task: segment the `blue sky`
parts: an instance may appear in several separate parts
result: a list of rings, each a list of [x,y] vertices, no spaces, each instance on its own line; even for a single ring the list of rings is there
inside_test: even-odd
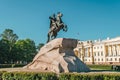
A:
[[[1,33],[6,29],[8,28],[14,30],[14,34],[15,32],[19,37],[19,39],[24,39],[29,38],[33,40],[38,44],[39,43],[45,43],[47,39],[47,33],[49,29],[49,19],[48,17],[54,13],[61,12],[62,12],[64,16],[62,18],[64,23],[67,24],[68,28],[68,32],[62,32],[61,30],[59,34],[58,32],[58,37],[75,38],[73,39],[87,40],[104,39],[108,37],[110,37],[112,38],[120,36],[120,0],[0,0],[0,33]]]

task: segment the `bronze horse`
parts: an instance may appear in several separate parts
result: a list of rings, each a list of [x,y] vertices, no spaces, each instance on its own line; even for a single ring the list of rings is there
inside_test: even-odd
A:
[[[67,25],[65,25],[62,21],[61,16],[62,18],[62,14],[60,12],[59,14],[58,12],[57,17],[56,19],[54,14],[52,17],[48,17],[50,18],[50,29],[47,36],[48,36],[48,38],[47,42],[48,42],[56,38],[57,37],[57,33],[61,30],[63,29],[63,31],[67,32],[68,28],[67,29]]]

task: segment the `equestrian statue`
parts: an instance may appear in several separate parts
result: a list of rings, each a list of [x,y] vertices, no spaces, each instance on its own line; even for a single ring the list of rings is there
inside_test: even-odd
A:
[[[63,15],[62,13],[58,12],[57,15],[53,14],[53,15],[49,17],[50,21],[50,26],[48,34],[47,33],[48,38],[47,42],[48,42],[56,38],[57,37],[57,33],[61,30],[62,30],[66,32],[67,32],[68,28],[67,29],[67,25],[64,24],[61,18]]]

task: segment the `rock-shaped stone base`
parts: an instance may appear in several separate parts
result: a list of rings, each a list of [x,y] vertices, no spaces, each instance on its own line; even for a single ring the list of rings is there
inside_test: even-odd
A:
[[[77,40],[73,39],[60,38],[56,38],[58,39],[55,39],[51,41],[42,47],[39,52],[35,57],[31,63],[26,66],[25,67],[25,68],[37,70],[43,70],[41,71],[45,70],[54,72],[58,73],[63,72],[87,72],[91,70],[79,59],[77,58],[79,57],[76,57],[73,50],[77,45]]]

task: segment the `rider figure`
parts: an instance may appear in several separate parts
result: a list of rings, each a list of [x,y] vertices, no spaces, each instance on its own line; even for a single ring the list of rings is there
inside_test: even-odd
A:
[[[66,32],[67,31],[67,27],[63,22],[61,18],[63,16],[62,13],[58,12],[57,15],[53,14],[53,15],[49,17],[50,21],[50,28],[48,34],[48,38],[47,42],[48,42],[53,39],[56,38],[58,32],[62,29],[64,29],[62,30]]]
[[[62,13],[58,12],[56,17],[55,14],[54,14],[48,18],[51,20],[50,25],[50,32],[54,30],[56,30],[62,25],[63,25],[62,19],[60,18],[64,15]]]
[[[61,18],[59,18],[63,16],[63,14],[59,12],[57,14],[56,23],[59,28],[63,23]]]
[[[52,21],[50,23],[50,27],[51,31],[56,30],[54,29],[58,29],[58,27],[56,23],[56,18],[54,13],[53,15],[48,18]]]

